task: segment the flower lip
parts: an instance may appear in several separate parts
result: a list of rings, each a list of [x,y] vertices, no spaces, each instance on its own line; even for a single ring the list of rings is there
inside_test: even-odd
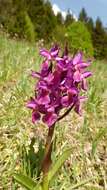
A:
[[[38,104],[43,105],[49,104],[50,102],[50,98],[47,90],[43,89],[42,89],[39,95],[37,96],[37,100]]]
[[[38,119],[39,121],[41,116],[39,112],[32,112],[32,122],[34,123],[38,121]]]
[[[42,121],[48,125],[48,127],[51,127],[53,124],[54,126],[54,124],[57,120],[57,114],[56,114],[52,112],[47,112],[47,114],[43,116],[42,120],[44,120]]]

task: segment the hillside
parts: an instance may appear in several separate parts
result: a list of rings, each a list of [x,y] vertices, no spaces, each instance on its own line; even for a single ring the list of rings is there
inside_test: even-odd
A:
[[[34,82],[30,76],[30,71],[33,69],[37,70],[40,63],[40,59],[37,46],[33,47],[27,43],[8,39],[6,37],[0,36],[0,153],[1,151],[0,158],[0,189],[8,190],[19,189],[12,179],[12,175],[14,171],[24,170],[27,174],[26,165],[28,163],[26,160],[26,155],[29,151],[32,136],[36,137],[34,147],[37,150],[40,140],[45,141],[44,135],[47,130],[47,128],[42,125],[35,127],[31,122],[31,112],[27,109],[25,105],[30,96],[32,96],[32,88],[34,88]],[[63,149],[68,146],[73,148],[72,154],[69,160],[65,164],[65,166],[60,170],[62,171],[53,185],[54,189],[50,190],[64,190],[73,189],[72,186],[83,181],[87,179],[93,179],[86,184],[84,188],[80,187],[79,190],[102,190],[107,188],[107,117],[107,62],[95,61],[92,63],[91,70],[93,75],[89,82],[88,102],[85,104],[82,118],[73,113],[73,112],[62,121],[58,123],[56,130],[56,142],[58,146],[54,145],[54,148],[56,148],[55,155],[53,155],[53,161]],[[23,146],[25,147],[23,155],[23,163],[21,158]]]

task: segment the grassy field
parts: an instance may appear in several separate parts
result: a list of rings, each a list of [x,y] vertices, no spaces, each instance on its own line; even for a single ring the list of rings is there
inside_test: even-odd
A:
[[[0,190],[12,190],[21,189],[12,179],[12,175],[14,171],[23,171],[31,176],[31,166],[28,167],[29,163],[27,155],[31,147],[31,140],[34,135],[35,138],[34,151],[37,152],[39,143],[40,141],[44,142],[47,128],[42,125],[34,126],[31,122],[31,113],[25,106],[26,102],[32,94],[32,90],[34,87],[34,82],[29,75],[31,69],[38,69],[39,67],[40,59],[36,45],[34,47],[24,42],[18,42],[7,39],[4,37],[0,36],[0,175]],[[54,162],[58,154],[60,154],[65,147],[72,147],[72,155],[61,170],[56,181],[53,182],[51,190],[69,190],[73,189],[88,190],[107,190],[107,110],[107,62],[99,61],[94,61],[90,69],[93,73],[93,77],[89,81],[88,101],[85,105],[82,117],[78,116],[73,112],[62,121],[57,124],[55,135],[55,144],[54,146],[55,152],[52,156]],[[86,180],[91,180],[83,186],[77,187],[74,184],[80,184]],[[32,174],[35,179],[35,170]],[[23,162],[22,159],[22,154],[23,156]]]

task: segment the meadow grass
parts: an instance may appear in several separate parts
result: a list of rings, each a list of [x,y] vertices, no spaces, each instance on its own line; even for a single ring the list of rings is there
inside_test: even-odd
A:
[[[40,62],[41,61],[38,52],[38,46],[32,46],[25,42],[20,42],[8,39],[6,37],[0,36],[0,153],[0,190],[12,190],[21,189],[13,180],[12,175],[14,171],[23,171],[36,179],[36,172],[29,162],[30,155],[36,153],[40,142],[44,142],[47,128],[40,124],[34,126],[31,122],[31,112],[24,106],[29,98],[29,97],[33,95],[32,88],[34,88],[34,81],[30,76],[30,70],[38,70]],[[85,104],[82,117],[77,116],[73,111],[67,117],[57,124],[55,134],[54,152],[52,158],[54,162],[65,147],[72,147],[72,152],[71,157],[67,160],[65,164],[61,169],[57,178],[51,185],[51,190],[70,190],[74,189],[99,190],[107,189],[107,114],[106,110],[107,106],[107,61],[94,61],[90,69],[93,73],[93,77],[90,78],[89,83],[88,101]],[[35,137],[35,141],[31,145],[32,137]],[[35,164],[40,161],[36,160],[31,161]],[[85,180],[89,181],[85,184]]]

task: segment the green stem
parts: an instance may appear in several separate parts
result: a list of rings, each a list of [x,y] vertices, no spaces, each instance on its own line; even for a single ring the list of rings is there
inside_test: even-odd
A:
[[[48,190],[49,189],[48,176],[46,175],[47,176],[43,176],[43,180],[42,187],[43,190]]]

